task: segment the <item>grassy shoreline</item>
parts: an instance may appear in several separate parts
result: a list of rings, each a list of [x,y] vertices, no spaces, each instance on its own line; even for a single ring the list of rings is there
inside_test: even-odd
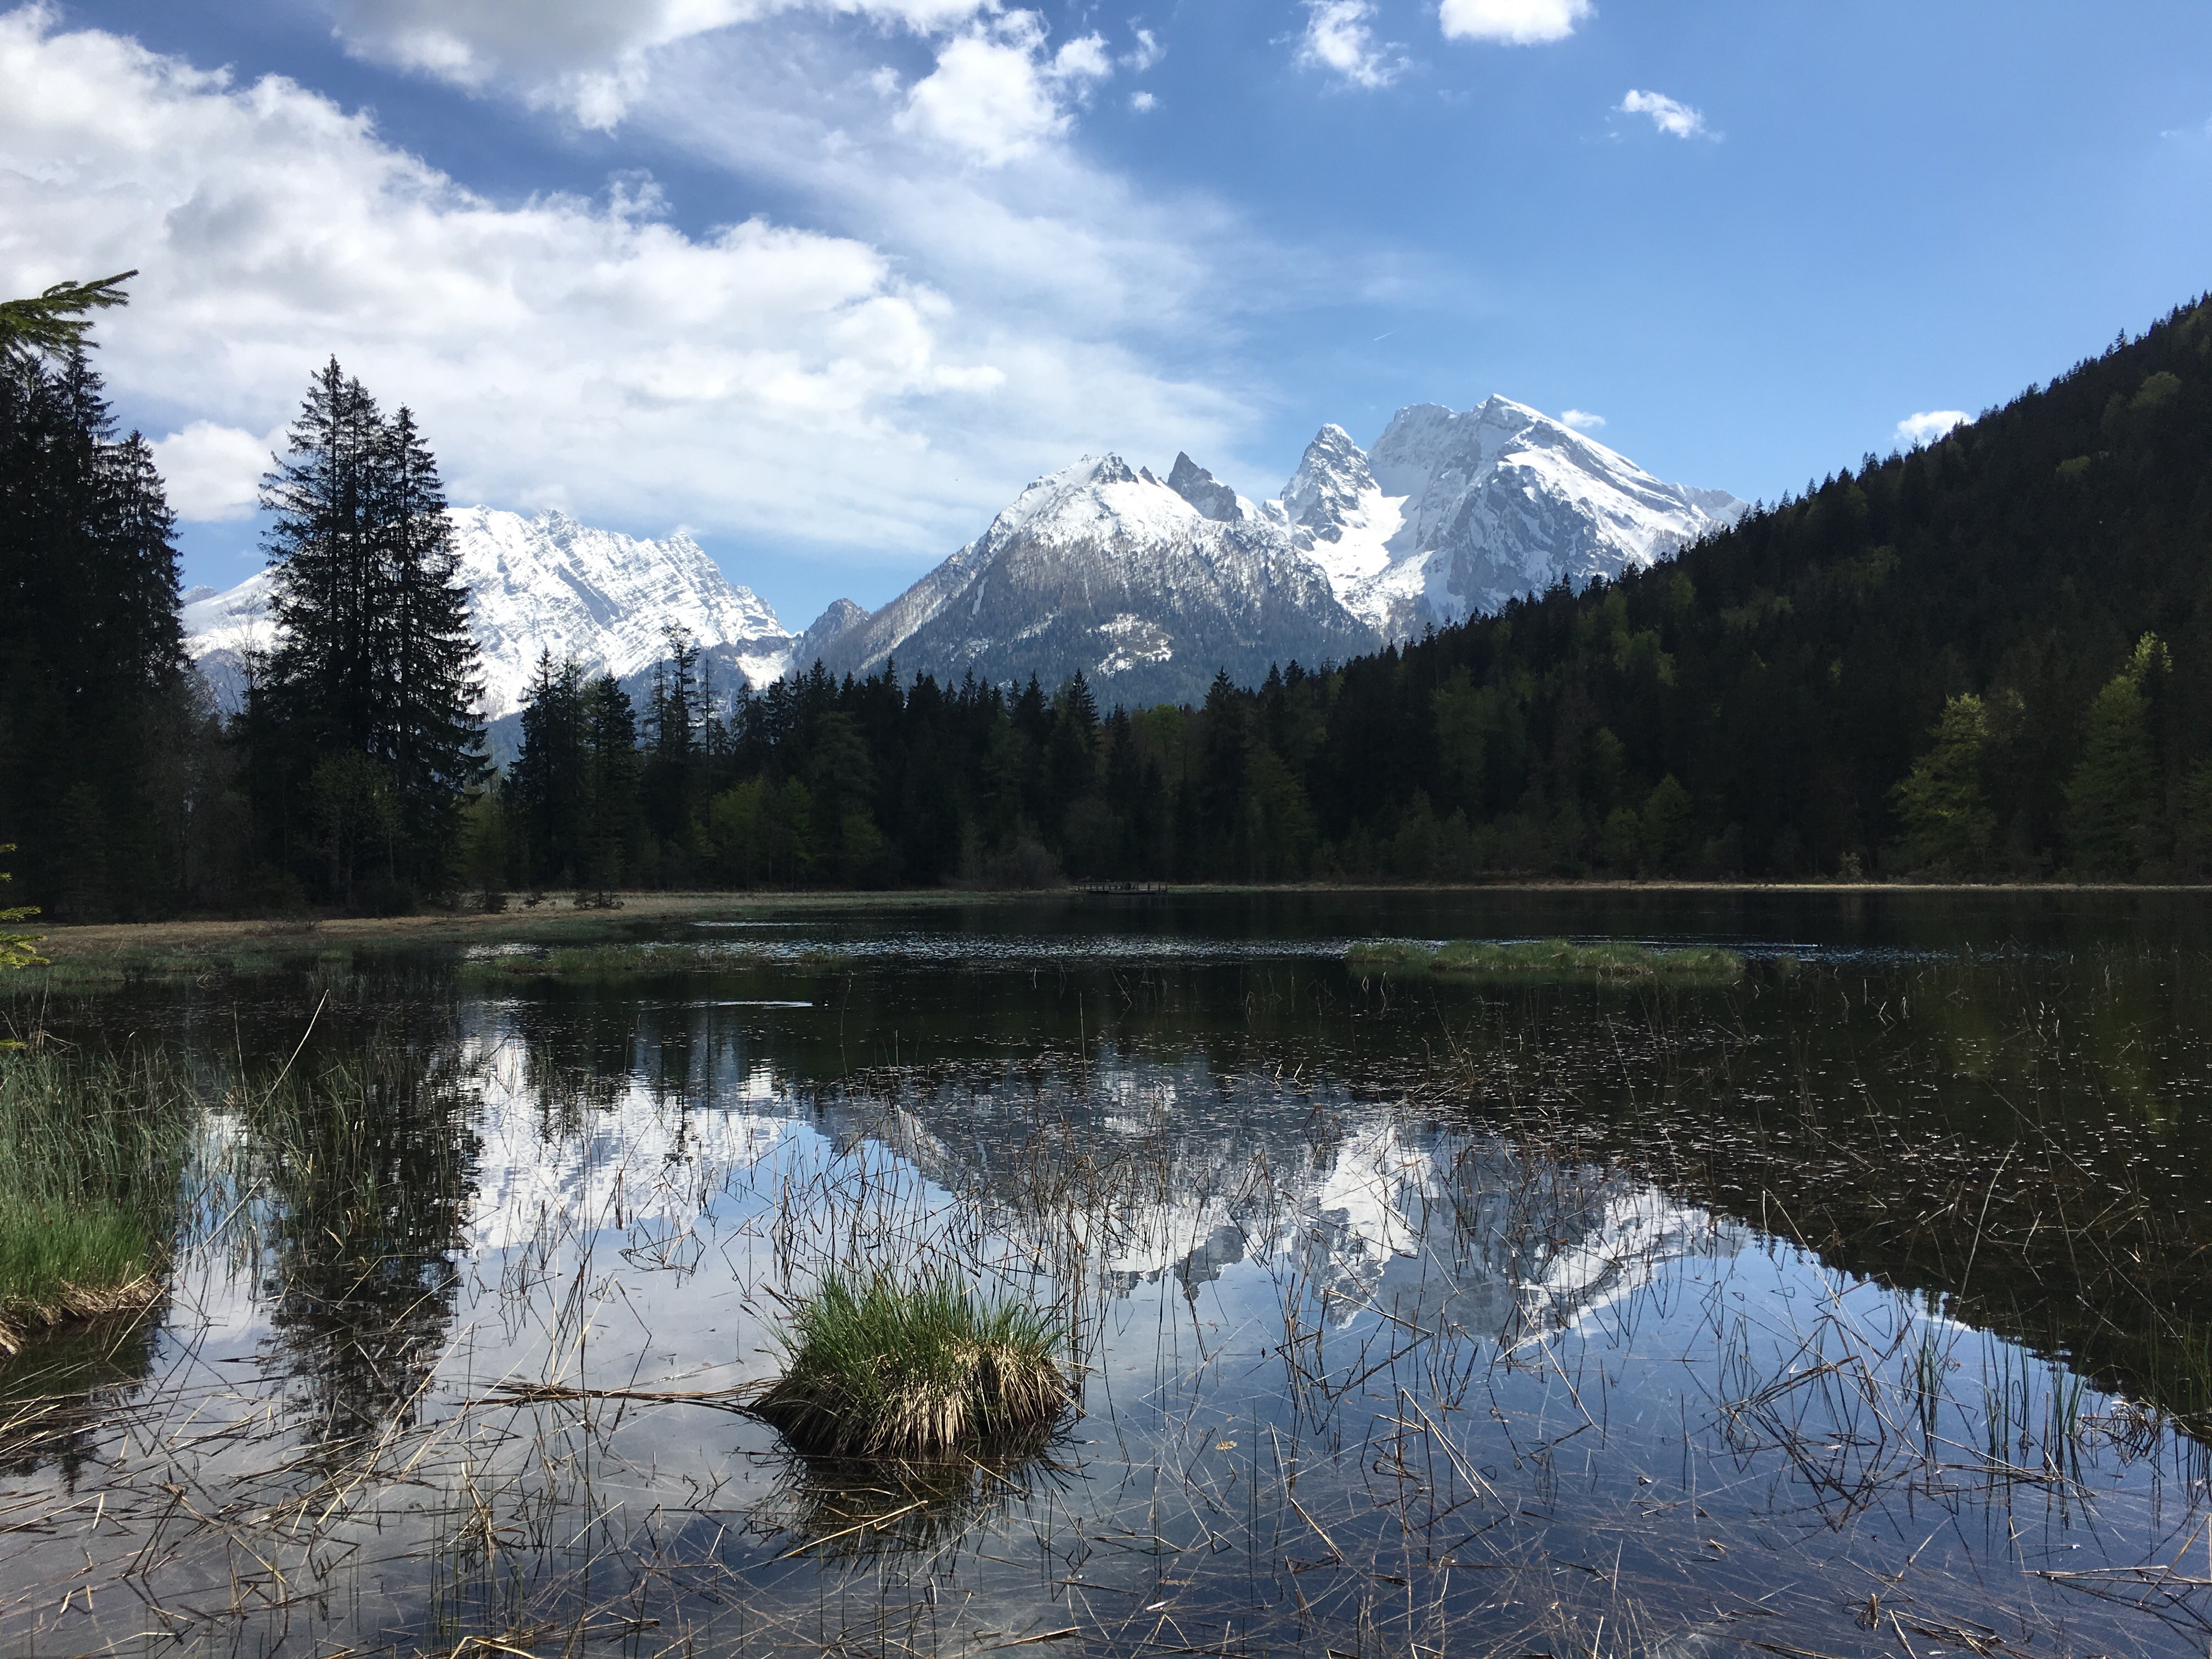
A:
[[[40,949],[56,962],[122,958],[149,951],[201,951],[211,957],[245,945],[306,951],[325,943],[358,944],[527,941],[563,934],[580,942],[608,938],[635,924],[743,919],[761,915],[836,914],[884,907],[951,908],[1116,897],[1078,888],[1002,892],[930,888],[793,891],[715,890],[624,893],[619,911],[579,910],[556,897],[532,910],[511,907],[504,912],[431,912],[405,916],[298,919],[222,919],[47,926]],[[2212,884],[2050,882],[2027,883],[1764,882],[1502,879],[1490,882],[1443,884],[1346,882],[1259,884],[1182,884],[1152,889],[1144,896],[1407,894],[1786,895],[1832,897],[2212,894]]]

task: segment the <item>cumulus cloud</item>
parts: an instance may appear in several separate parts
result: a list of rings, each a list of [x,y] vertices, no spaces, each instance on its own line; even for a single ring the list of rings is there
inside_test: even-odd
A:
[[[1575,409],[1563,410],[1560,418],[1563,423],[1578,431],[1593,431],[1603,428],[1607,422],[1602,416]]]
[[[1016,10],[952,40],[939,51],[933,70],[915,85],[893,125],[899,131],[928,138],[985,166],[998,167],[1032,154],[1041,143],[1063,135],[1073,122],[1069,105],[1085,97],[1091,83],[1110,76],[1114,68],[1103,38],[1095,33],[1068,40],[1048,58],[1042,20],[1032,12]]]
[[[1951,410],[1918,412],[1896,423],[1895,436],[1898,441],[1911,447],[1917,447],[1941,438],[1970,418],[1965,411]]]
[[[1439,18],[1444,37],[1516,45],[1548,44],[1571,36],[1577,23],[1592,15],[1592,0],[1442,0]]]
[[[1370,89],[1387,87],[1402,73],[1406,61],[1389,56],[1393,48],[1376,42],[1370,24],[1376,11],[1370,0],[1306,0],[1309,19],[1299,42],[1297,63],[1337,75],[1352,85]]]
[[[681,519],[713,532],[936,553],[967,536],[1006,497],[1009,472],[1097,441],[1219,441],[1239,420],[1237,406],[1206,387],[1163,377],[1107,335],[1070,336],[1028,296],[1072,285],[1099,316],[1167,314],[1205,283],[1164,242],[1134,294],[1124,249],[1082,228],[1033,227],[988,198],[878,183],[964,247],[996,222],[1015,252],[953,273],[1007,302],[969,310],[870,240],[752,221],[695,235],[669,226],[641,183],[590,200],[561,194],[495,204],[382,140],[370,119],[276,76],[244,86],[102,32],[60,33],[51,14],[21,10],[0,17],[0,277],[19,292],[93,270],[141,268],[131,307],[101,319],[101,367],[129,415],[157,438],[180,510],[207,519],[243,513],[276,428],[295,410],[311,370],[333,352],[387,404],[412,404],[459,501],[567,510],[647,532]],[[1062,88],[1094,76],[1091,48],[1046,56],[1030,51],[1034,73]],[[862,155],[823,161],[865,177],[882,171]],[[852,95],[881,105],[856,75]]]
[[[628,0],[618,5],[602,0],[331,0],[337,33],[353,55],[428,75],[471,90],[511,83],[534,106],[563,109],[588,128],[611,129],[623,119],[647,86],[651,53],[679,41],[793,9],[854,14],[925,32],[952,27],[992,8],[989,0]]]
[[[199,419],[152,444],[156,465],[164,481],[168,503],[179,519],[189,522],[218,522],[250,517],[256,509],[259,482],[284,438],[284,428],[261,434]]]
[[[1668,96],[1656,93],[1631,89],[1617,108],[1621,113],[1649,115],[1659,132],[1683,139],[1715,136],[1708,132],[1702,112]]]
[[[1140,90],[1132,94],[1129,106],[1133,111],[1140,113],[1149,112],[1157,106],[1157,100],[1154,94],[1149,91]]]
[[[1121,64],[1140,74],[1156,65],[1164,55],[1164,51],[1151,30],[1139,27],[1133,30],[1136,46],[1121,59]]]

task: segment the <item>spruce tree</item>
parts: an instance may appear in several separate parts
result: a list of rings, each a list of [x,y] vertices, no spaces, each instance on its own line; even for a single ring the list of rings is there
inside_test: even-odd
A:
[[[459,577],[459,559],[435,462],[404,405],[380,433],[374,471],[376,490],[374,523],[380,585],[386,593],[376,656],[380,682],[378,747],[392,777],[403,834],[416,849],[416,872],[433,888],[442,888],[451,868],[458,811],[464,792],[483,775],[483,725],[475,709],[481,693],[478,650],[469,622],[470,593]]]
[[[1982,699],[1964,694],[1950,698],[1933,733],[1936,742],[1893,792],[1912,858],[1922,866],[1939,866],[1957,872],[1978,872],[1986,862],[1996,832],[1996,819],[1988,802],[1981,771],[1990,730]]]
[[[172,520],[149,448],[136,433],[118,438],[82,338],[83,310],[122,302],[113,279],[0,305],[0,837],[21,844],[20,872],[32,896],[72,920],[172,910],[184,900],[183,793],[174,759],[198,741],[182,648]]]
[[[604,902],[611,889],[623,881],[633,870],[639,836],[641,760],[636,744],[636,724],[631,699],[611,675],[603,675],[586,687],[581,702],[585,774],[580,851],[583,866],[579,874],[579,888],[587,888]]]
[[[510,775],[509,787],[524,840],[525,878],[534,890],[583,876],[580,854],[586,784],[584,677],[573,657],[556,665],[549,651],[544,652],[521,714],[522,743]]]
[[[255,677],[248,712],[258,802],[280,857],[338,878],[352,860],[321,863],[327,847],[334,756],[359,755],[376,769],[391,815],[388,880],[418,891],[443,891],[451,878],[460,799],[483,770],[475,644],[435,463],[405,408],[386,421],[367,390],[332,359],[317,374],[261,497],[272,521],[265,539],[275,574],[278,644]],[[349,769],[341,793],[349,803],[367,799],[362,775]],[[358,806],[340,816],[356,826],[368,821]]]

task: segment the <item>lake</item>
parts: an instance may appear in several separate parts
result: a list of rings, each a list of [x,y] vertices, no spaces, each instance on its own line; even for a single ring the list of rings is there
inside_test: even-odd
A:
[[[0,1652],[258,1654],[1166,1653],[1252,1656],[2202,1654],[2212,1642],[2212,896],[2166,893],[1510,892],[1053,896],[1023,901],[733,910],[698,924],[594,921],[599,941],[304,949],[257,972],[54,986],[13,1011],[59,1042],[187,1049],[211,1103],[164,1308],[147,1323],[68,1330],[0,1370]],[[776,1373],[789,1309],[829,1272],[945,1275],[1062,1320],[1079,1401],[1043,1453],[907,1465],[803,1459],[733,1401]],[[1724,945],[1747,960],[1733,984],[1456,983],[1357,974],[1342,959],[1355,939],[1553,937]],[[255,1093],[275,1073],[350,1068],[354,1104],[272,1130]]]

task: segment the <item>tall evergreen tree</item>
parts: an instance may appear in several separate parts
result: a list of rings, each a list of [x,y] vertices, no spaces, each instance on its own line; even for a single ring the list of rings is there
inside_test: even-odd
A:
[[[469,592],[459,577],[459,559],[435,462],[404,405],[380,433],[374,464],[374,530],[381,585],[386,592],[376,663],[382,682],[378,754],[392,776],[403,833],[416,849],[416,872],[434,888],[445,885],[459,805],[464,791],[483,775],[483,725],[475,710],[483,689],[477,675],[479,655],[469,620]]]
[[[177,757],[199,744],[182,648],[172,520],[149,448],[136,433],[119,438],[86,352],[84,311],[123,301],[114,279],[64,286],[35,300],[0,303],[0,837],[21,843],[21,872],[33,896],[72,919],[172,909],[186,898]]]
[[[602,897],[635,871],[641,830],[640,784],[641,771],[634,708],[629,697],[612,675],[603,675],[586,687],[581,706],[584,766],[583,810],[580,839],[579,888],[587,888]]]
[[[509,776],[508,788],[522,842],[523,878],[533,889],[555,885],[581,875],[580,847],[587,787],[584,674],[573,657],[556,665],[548,650],[542,656],[521,713],[522,743]]]
[[[278,643],[253,681],[248,712],[257,798],[278,859],[320,871],[336,795],[355,803],[344,820],[365,824],[366,774],[329,771],[336,756],[361,756],[374,770],[390,814],[386,875],[396,889],[441,891],[451,879],[461,796],[482,772],[477,653],[435,463],[405,408],[386,421],[365,388],[331,360],[317,374],[261,498],[272,520],[265,541],[274,568]],[[333,856],[331,880],[351,865]]]

